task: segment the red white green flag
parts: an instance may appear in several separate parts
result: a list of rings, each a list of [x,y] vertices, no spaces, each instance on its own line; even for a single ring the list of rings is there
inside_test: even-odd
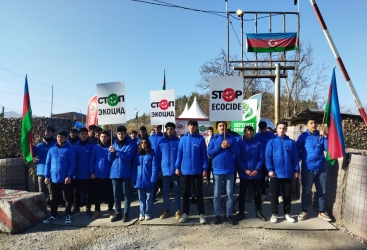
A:
[[[247,52],[257,52],[262,53],[277,52],[281,52],[293,50],[298,50],[298,40],[297,33],[252,33],[250,34],[246,34]]]
[[[26,161],[28,162],[32,161],[33,156],[32,137],[32,111],[30,101],[28,86],[27,76],[26,74],[24,91],[23,106],[22,120],[21,141],[21,150],[24,156]]]

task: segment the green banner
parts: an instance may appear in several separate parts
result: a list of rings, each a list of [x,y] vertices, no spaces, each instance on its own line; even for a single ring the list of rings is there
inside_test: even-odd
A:
[[[259,102],[255,99],[249,99],[247,100],[243,100],[243,116],[242,121],[232,121],[231,124],[231,130],[241,135],[244,135],[244,128],[247,126],[252,126],[256,131],[257,123],[257,102]]]

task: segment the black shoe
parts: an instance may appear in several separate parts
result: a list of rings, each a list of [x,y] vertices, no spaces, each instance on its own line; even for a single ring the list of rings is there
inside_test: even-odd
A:
[[[123,218],[123,222],[128,222],[129,220],[129,214],[124,214]]]
[[[235,221],[232,216],[228,216],[230,217],[226,217],[227,222],[232,225],[235,225]]]
[[[110,220],[112,222],[116,222],[120,220],[122,220],[122,215],[121,214],[117,214],[113,216]]]
[[[216,224],[216,225],[220,223],[221,220],[220,216],[216,216],[214,220],[214,224]]]
[[[261,211],[256,211],[256,218],[258,218],[263,221],[266,221],[266,219],[262,213]]]
[[[196,197],[194,196],[192,196],[190,202],[192,204],[196,204]]]
[[[87,217],[90,217],[88,218],[92,217],[92,213],[90,209],[87,209],[86,212]]]
[[[243,213],[239,213],[237,214],[235,219],[237,220],[235,221],[240,221],[244,219],[245,218],[245,214]]]

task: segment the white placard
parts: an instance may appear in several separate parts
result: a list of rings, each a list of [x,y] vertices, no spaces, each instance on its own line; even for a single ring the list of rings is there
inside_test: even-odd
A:
[[[215,77],[211,77],[210,82],[210,121],[223,121],[242,120],[242,112],[243,90],[243,78],[239,76],[217,76]]]
[[[175,122],[175,105],[174,90],[160,90],[158,91],[150,91],[150,113],[151,125],[164,125],[168,122]]]
[[[126,109],[125,99],[125,83],[122,81],[118,82],[114,82],[97,84],[98,116],[98,125],[116,124],[125,123],[126,121],[126,117],[125,113]]]

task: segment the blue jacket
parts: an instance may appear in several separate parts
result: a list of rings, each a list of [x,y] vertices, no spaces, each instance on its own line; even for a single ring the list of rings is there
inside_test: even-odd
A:
[[[275,172],[277,178],[284,178],[293,179],[293,173],[299,173],[300,170],[299,163],[298,151],[295,142],[285,135],[283,138],[277,135],[277,136],[269,141],[266,147],[265,155],[266,161],[266,166],[268,171],[271,172],[271,171]]]
[[[251,139],[253,140],[249,140],[245,138],[244,139],[239,141],[240,149],[241,152],[239,157],[237,157],[238,165],[239,165],[239,169],[238,173],[240,178],[251,179],[261,179],[262,177],[262,172],[261,170],[264,163],[264,151],[262,145],[255,137]],[[254,177],[251,177],[244,172],[247,170],[254,171],[255,169],[258,170],[258,174]]]
[[[116,151],[115,153],[109,152],[108,160],[112,163],[110,174],[110,179],[117,178],[130,178],[132,177],[132,173],[134,160],[134,156],[136,152],[137,148],[137,145],[132,141],[130,137],[126,136],[124,142],[124,144],[120,147],[117,142],[117,140],[113,143],[113,147],[114,147]]]
[[[81,141],[76,142],[73,147],[75,151],[76,155],[76,165],[74,173],[74,179],[90,179],[90,160],[92,151],[95,146],[95,144],[88,140],[87,140],[84,145],[83,145]]]
[[[156,154],[153,149],[151,153],[151,154],[140,155],[139,153],[136,153],[135,156],[137,164],[137,167],[134,168],[134,173],[132,178],[132,182],[135,183],[135,188],[140,188],[155,189],[156,183],[158,179],[158,168],[156,158]]]
[[[50,178],[52,183],[63,183],[67,177],[72,178],[74,174],[74,171],[76,162],[76,158],[75,151],[68,143],[64,143],[62,146],[56,145],[50,148],[47,154],[46,163],[45,174],[45,178]]]
[[[302,168],[313,171],[321,171],[325,169],[325,157],[323,152],[327,150],[327,146],[328,140],[322,136],[320,137],[319,131],[316,130],[314,135],[308,130],[301,134],[296,143],[298,150],[300,159],[302,160]]]
[[[89,170],[90,174],[95,174],[96,178],[100,178],[104,179],[106,178],[110,178],[111,163],[108,159],[109,151],[110,144],[105,145],[99,144],[93,148],[91,156],[90,164],[90,168]]]
[[[160,141],[163,137],[163,133],[156,134],[158,133],[153,133],[153,134],[149,136],[149,141],[150,139],[152,149],[155,151],[157,150],[158,145]]]
[[[261,130],[260,132],[256,133],[255,138],[260,142],[263,147],[264,151],[265,151],[266,146],[269,140],[270,140],[275,137],[277,136],[272,132],[267,131],[265,134],[262,134]]]
[[[46,143],[47,142],[43,141],[40,143],[39,143],[34,147],[33,148],[34,157],[38,156],[38,161],[36,167],[36,175],[44,175],[46,160],[49,149],[57,144],[57,140],[55,139],[51,142],[46,144]]]
[[[176,169],[180,170],[183,175],[196,175],[201,174],[205,171],[207,171],[208,166],[208,162],[207,151],[204,137],[196,133],[192,135],[188,132],[183,136],[181,138],[179,144],[177,158],[175,165]]]
[[[226,133],[226,140],[230,143],[230,147],[225,149],[220,148],[224,138],[222,134],[218,133],[211,137],[208,147],[208,155],[212,160],[212,164],[213,174],[217,175],[224,174],[234,174],[236,169],[235,164],[235,156],[239,156],[240,150],[237,140],[234,136],[229,133]]]
[[[175,167],[180,139],[173,135],[171,139],[169,139],[166,135],[159,143],[156,151],[157,155],[157,162],[159,167],[159,171],[162,172],[163,177],[164,176],[171,176],[175,174]]]

